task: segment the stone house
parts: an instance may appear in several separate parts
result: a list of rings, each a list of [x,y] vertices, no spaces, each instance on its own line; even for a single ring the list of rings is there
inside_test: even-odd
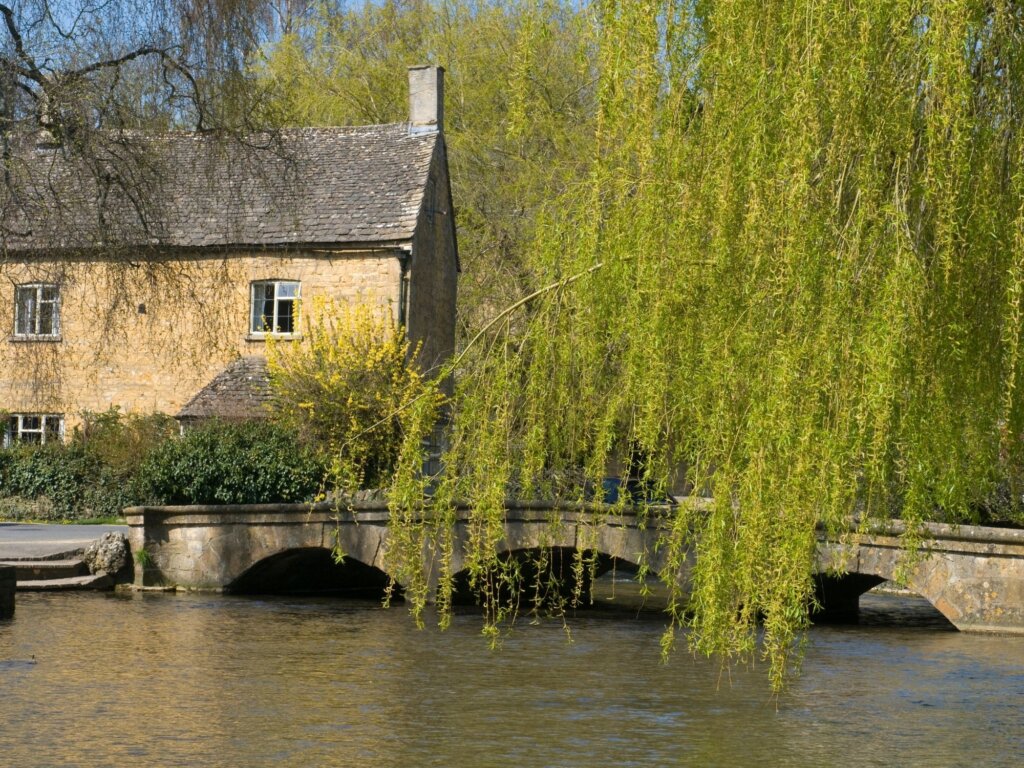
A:
[[[186,417],[242,415],[262,395],[238,389],[259,376],[267,338],[300,339],[299,307],[314,307],[317,297],[342,302],[367,302],[389,312],[419,347],[418,364],[430,371],[451,355],[454,345],[456,284],[459,267],[443,125],[443,70],[435,67],[410,68],[410,114],[408,123],[340,128],[298,129],[238,140],[193,133],[117,135],[102,163],[83,163],[57,146],[36,140],[16,154],[19,164],[9,166],[6,196],[0,203],[0,320],[9,330],[0,345],[0,411],[6,415],[5,441],[46,442],[77,426],[83,413],[109,410],[176,413],[190,403]],[[231,394],[222,414],[216,394]]]

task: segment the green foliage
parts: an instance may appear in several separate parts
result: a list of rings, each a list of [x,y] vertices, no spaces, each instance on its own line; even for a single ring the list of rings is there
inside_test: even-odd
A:
[[[539,211],[574,182],[585,177],[591,161],[596,100],[594,63],[596,27],[591,9],[564,2],[515,3],[450,0],[398,2],[388,0],[382,3],[327,3],[272,46],[257,73],[267,93],[267,120],[285,125],[340,125],[397,122],[408,120],[407,66],[437,63],[445,68],[445,127],[463,272],[460,283],[460,333],[475,328],[489,312],[523,295],[536,277],[525,254],[533,239]]]
[[[177,422],[168,414],[123,414],[115,408],[102,413],[85,413],[82,430],[76,430],[71,442],[71,447],[79,447],[90,460],[92,471],[84,492],[84,506],[95,516],[120,516],[124,507],[147,503],[152,500],[141,469],[151,452],[178,432]]]
[[[165,441],[153,451],[143,465],[142,474],[150,494],[164,504],[243,504],[304,501],[312,499],[318,491],[325,468],[316,456],[299,445],[293,433],[281,426],[263,421],[236,423],[213,422],[189,431],[179,438]]]
[[[13,519],[56,520],[110,519],[119,517],[125,507],[142,504],[249,503],[308,500],[318,491],[325,468],[321,460],[299,446],[286,428],[267,423],[209,424],[179,439],[175,419],[163,414],[122,414],[115,409],[99,414],[85,414],[84,425],[67,443],[50,443],[41,446],[19,445],[0,451],[0,515]]]
[[[541,213],[533,246],[524,253],[535,294],[474,337],[475,349],[490,352],[460,372],[452,448],[432,505],[442,534],[458,499],[471,505],[467,561],[478,574],[496,570],[505,496],[512,481],[540,487],[547,473],[584,467],[594,483],[634,445],[644,456],[644,479],[663,488],[683,478],[715,499],[713,504],[680,504],[664,543],[674,619],[695,651],[736,660],[763,652],[777,686],[797,656],[812,590],[817,528],[840,536],[852,522],[899,516],[909,523],[907,543],[919,542],[923,520],[974,521],[983,509],[1019,521],[1024,448],[1024,402],[1021,398],[1024,264],[1024,147],[1019,130],[1024,92],[1024,28],[1016,5],[965,0],[840,3],[783,0],[755,11],[739,0],[690,4],[620,0],[600,4],[594,149],[587,176]],[[407,593],[416,605],[426,587],[416,581],[415,461],[395,483],[407,492],[407,549],[388,555],[406,563]],[[698,557],[688,585],[675,579],[693,547]]]
[[[94,462],[81,448],[57,443],[40,446],[17,446],[0,452],[0,487],[6,500],[7,512],[13,518],[30,517],[37,519],[72,519],[90,514],[84,504],[84,490],[98,469]]]
[[[0,451],[0,516],[16,519],[64,520],[90,518],[118,518],[125,507],[150,501],[140,477],[140,470],[150,450],[178,430],[173,418],[163,414],[141,415],[125,415],[114,409],[101,414],[83,413],[84,427],[76,432],[68,443],[49,443],[43,446],[21,445]]]
[[[149,551],[143,548],[133,553],[134,561],[144,570],[153,566],[153,558]]]
[[[101,413],[87,412],[83,414],[83,426],[75,431],[71,442],[81,445],[89,454],[127,476],[137,471],[153,448],[178,432],[178,425],[174,418],[164,413],[142,414],[133,413],[125,414],[115,407]]]
[[[411,361],[415,357],[403,328],[396,326],[389,314],[363,305],[351,307],[322,303],[306,309],[302,342],[268,342],[268,359],[275,420],[300,437],[303,443],[322,456],[329,466],[329,484],[346,491],[377,487],[392,475],[403,435],[403,413],[410,402],[427,395],[423,378]]]

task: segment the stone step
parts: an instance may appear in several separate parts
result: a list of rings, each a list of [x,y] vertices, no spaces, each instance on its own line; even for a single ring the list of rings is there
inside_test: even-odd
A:
[[[96,575],[87,575],[64,578],[18,581],[17,588],[18,592],[41,591],[76,590],[103,590],[113,588],[113,579],[104,573]]]
[[[88,575],[89,571],[83,560],[79,558],[74,559],[40,560],[24,560],[18,561],[12,560],[0,561],[0,565],[7,565],[16,568],[17,582],[64,579]]]

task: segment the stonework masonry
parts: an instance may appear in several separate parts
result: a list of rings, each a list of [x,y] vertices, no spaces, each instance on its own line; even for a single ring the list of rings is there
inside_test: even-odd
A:
[[[449,190],[446,158],[435,157],[412,245],[409,294],[408,323],[411,341],[420,344],[420,361],[425,370],[434,370],[454,353],[458,259],[455,250],[455,226]],[[434,151],[442,156],[445,151],[444,142],[438,142]]]
[[[291,551],[339,546],[350,558],[388,573],[388,506],[366,503],[342,511],[329,504],[167,507],[136,507],[125,510],[133,553],[145,549],[149,557],[136,560],[136,586],[174,585],[190,589],[228,590],[256,565]],[[902,522],[890,521],[863,534],[852,533],[837,541],[819,537],[818,567],[823,589],[819,596],[827,612],[855,612],[860,593],[905,571],[906,586],[932,603],[954,626],[964,631],[1024,634],[1024,531],[970,526],[924,525],[925,540],[916,556],[910,556],[901,545]],[[597,506],[509,502],[499,551],[509,554],[539,548],[584,549],[598,553],[605,562],[646,563],[654,574],[666,570],[665,548],[657,545],[673,516],[621,514]],[[457,516],[451,565],[453,573],[465,568],[469,521],[464,511]],[[436,563],[427,558],[423,575],[430,586],[436,589],[440,573]],[[682,572],[673,576],[685,586],[693,563],[690,559]],[[441,553],[441,545],[431,542],[423,550]]]
[[[0,317],[7,331],[0,345],[0,408],[12,412],[65,414],[65,430],[75,427],[83,411],[101,412],[115,405],[126,411],[174,413],[232,360],[241,355],[264,355],[266,341],[250,335],[250,284],[260,280],[292,280],[300,282],[303,305],[312,309],[317,296],[343,303],[367,302],[398,317],[402,274],[399,249],[383,248],[371,250],[326,250],[286,253],[252,251],[141,262],[82,261],[9,263],[0,267],[6,289],[0,289]],[[36,282],[56,283],[61,288],[60,333],[56,339],[21,340],[14,337],[14,285]]]

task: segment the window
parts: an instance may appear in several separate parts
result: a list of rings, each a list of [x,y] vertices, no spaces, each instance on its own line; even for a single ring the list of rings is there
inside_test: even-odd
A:
[[[300,284],[296,281],[261,281],[252,283],[251,294],[251,316],[250,333],[255,334],[291,334],[296,332],[296,325]]]
[[[57,337],[60,333],[60,320],[59,316],[60,300],[58,286],[53,284],[29,284],[15,287],[15,337]]]
[[[9,416],[3,442],[5,446],[9,446],[16,442],[31,444],[43,444],[53,441],[59,441],[63,434],[63,416],[55,414],[13,414]]]

